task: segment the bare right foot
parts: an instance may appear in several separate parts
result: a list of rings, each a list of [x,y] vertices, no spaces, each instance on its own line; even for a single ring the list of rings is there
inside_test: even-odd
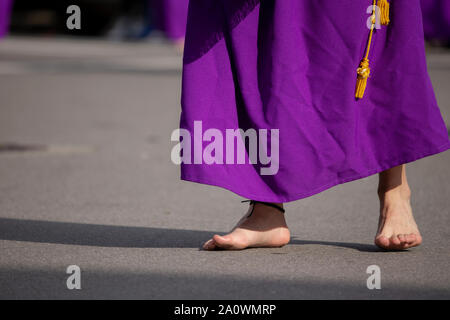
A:
[[[260,203],[255,203],[250,205],[249,209],[245,216],[240,220],[230,233],[223,236],[215,235],[203,245],[203,249],[208,250],[224,249],[229,250],[240,250],[252,247],[280,247],[286,245],[290,239],[290,233],[283,213],[277,209]],[[253,208],[253,213],[251,213]]]
[[[387,250],[402,250],[417,246],[422,243],[422,238],[412,213],[409,196],[404,196],[397,190],[391,190],[380,196],[380,214],[378,231],[375,240],[375,244],[380,247]]]
[[[380,200],[380,214],[378,230],[375,239],[375,244],[380,247],[387,250],[402,250],[417,246],[422,243],[422,238],[412,213],[410,202],[411,193],[406,176],[405,165],[401,165],[385,171],[380,174],[380,181],[378,193]]]

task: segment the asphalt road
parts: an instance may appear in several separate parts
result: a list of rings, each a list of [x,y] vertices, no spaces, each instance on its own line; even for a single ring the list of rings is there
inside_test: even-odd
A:
[[[227,232],[248,208],[237,196],[226,190],[179,181],[179,168],[170,161],[171,133],[178,126],[180,90],[180,56],[164,43],[112,43],[88,40],[12,38],[0,42],[0,299],[93,299],[116,298],[177,299],[407,299],[450,299],[450,165],[450,152],[417,161],[408,166],[408,173],[413,192],[413,208],[424,238],[423,246],[404,252],[381,252],[372,244],[379,216],[375,176],[338,186],[312,197],[287,204],[287,218],[293,237],[289,245],[274,249],[253,249],[236,252],[207,252],[199,250],[201,243],[213,234]],[[433,50],[428,53],[430,71],[444,118],[450,125],[450,51]],[[81,290],[68,290],[66,267],[77,264],[81,270]],[[381,272],[381,289],[369,290],[366,284],[369,265],[379,265]]]

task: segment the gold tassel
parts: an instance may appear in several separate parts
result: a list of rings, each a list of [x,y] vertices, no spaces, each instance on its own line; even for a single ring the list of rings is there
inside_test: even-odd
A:
[[[371,26],[364,57],[360,63],[359,67],[357,70],[357,80],[355,92],[355,98],[359,99],[363,98],[367,85],[367,81],[370,75],[369,59],[369,54],[371,46],[373,35],[376,23],[376,11],[375,6],[377,2],[380,12],[380,23],[383,25],[388,25],[390,21],[389,18],[390,3],[386,0],[377,0],[373,0],[373,9],[371,22]]]
[[[379,7],[380,11],[380,23],[387,26],[390,22],[390,17],[389,19],[390,11],[390,5],[388,1],[386,0],[378,0],[378,2],[377,6]]]
[[[355,98],[359,99],[363,98],[364,94],[367,84],[367,79],[368,79],[370,75],[369,60],[365,57],[361,62],[357,71],[358,76],[357,77],[357,81],[355,93]]]
[[[357,80],[355,92],[355,99],[362,99],[364,95],[367,85],[367,81],[370,75],[369,60],[369,56],[373,35],[376,23],[376,1],[378,0],[373,0],[373,8],[371,20],[371,26],[364,57],[361,61],[359,66],[357,69]],[[379,0],[379,4],[384,0]]]

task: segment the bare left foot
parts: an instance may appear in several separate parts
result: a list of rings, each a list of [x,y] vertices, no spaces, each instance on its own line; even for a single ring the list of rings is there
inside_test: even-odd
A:
[[[277,209],[271,207],[260,203],[251,204],[248,212],[244,215],[231,232],[224,236],[216,235],[211,239],[206,242],[203,246],[203,250],[214,250],[218,249],[233,250],[240,250],[252,247],[280,247],[286,245],[290,239],[290,233],[285,220],[284,214]],[[251,212],[254,205],[253,214]],[[276,204],[280,206],[281,204]]]

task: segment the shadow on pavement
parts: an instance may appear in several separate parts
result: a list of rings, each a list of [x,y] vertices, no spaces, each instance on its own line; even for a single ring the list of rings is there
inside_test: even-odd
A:
[[[369,244],[355,243],[337,242],[321,241],[299,240],[295,239],[291,239],[290,244],[301,245],[313,245],[332,246],[346,248],[353,249],[357,250],[361,252],[388,252],[386,251],[381,249],[374,245]]]
[[[0,239],[4,240],[76,245],[107,247],[142,248],[200,248],[203,242],[214,235],[217,232],[207,231],[174,229],[143,227],[119,226],[46,221],[14,219],[7,218],[0,218]],[[353,249],[364,252],[381,252],[376,246],[367,244],[302,240],[292,239],[289,245],[312,245],[335,246]]]
[[[66,286],[67,275],[64,269],[24,269],[0,268],[0,299],[208,299],[348,299],[448,299],[450,295],[450,289],[443,287],[421,286],[406,284],[396,284],[384,285],[381,290],[368,290],[365,278],[351,280],[333,279],[322,279],[303,277],[296,279],[265,278],[236,275],[217,274],[197,274],[181,272],[169,273],[150,271],[137,273],[124,270],[112,272],[86,268],[81,265],[82,273],[81,290],[68,290]]]

